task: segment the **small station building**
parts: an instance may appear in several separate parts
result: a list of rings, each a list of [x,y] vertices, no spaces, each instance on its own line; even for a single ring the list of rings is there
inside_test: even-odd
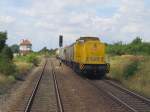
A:
[[[26,55],[32,51],[32,43],[28,40],[27,39],[23,39],[23,41],[22,39],[19,45],[20,55]]]

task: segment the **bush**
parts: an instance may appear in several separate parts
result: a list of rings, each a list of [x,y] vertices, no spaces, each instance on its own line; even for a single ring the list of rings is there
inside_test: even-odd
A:
[[[4,59],[1,55],[0,57],[0,72],[6,75],[14,75],[15,74],[17,70],[16,71],[16,66],[12,63],[14,62],[8,61],[5,57]]]
[[[31,54],[27,56],[27,60],[28,62],[34,64],[32,65],[38,66],[39,61],[36,55],[35,54]]]
[[[10,50],[12,49],[7,46],[6,46],[2,49],[1,56],[9,61],[11,61],[13,58],[13,52]]]
[[[133,61],[135,62],[131,62],[125,69],[124,72],[125,74],[124,75],[125,79],[127,79],[131,76],[133,76],[138,69],[139,62],[137,61]]]
[[[36,54],[33,53],[26,56],[26,58],[27,62],[31,63],[36,66],[38,66],[39,62],[38,57],[37,58]]]
[[[121,55],[123,56],[115,56],[110,58],[111,69],[110,72],[111,77],[119,80],[126,80],[132,76],[137,72],[135,71],[138,71],[139,66],[143,59],[143,57],[141,56],[125,55]]]
[[[19,56],[14,59],[14,61],[19,62],[25,62],[30,63],[36,66],[38,66],[39,62],[39,58],[38,57],[35,53],[30,53],[32,54],[29,54],[25,56]]]

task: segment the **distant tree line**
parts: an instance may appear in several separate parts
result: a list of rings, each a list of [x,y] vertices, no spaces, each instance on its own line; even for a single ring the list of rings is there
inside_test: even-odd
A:
[[[39,52],[40,54],[51,55],[55,55],[55,53],[57,49],[48,49],[47,47],[43,47]]]
[[[122,41],[112,44],[106,44],[107,46],[107,50],[105,51],[109,54],[114,55],[122,55],[126,54],[141,55],[150,55],[150,42],[142,42],[142,39],[140,37],[136,37],[131,43],[127,44],[123,44],[123,42],[120,42]]]

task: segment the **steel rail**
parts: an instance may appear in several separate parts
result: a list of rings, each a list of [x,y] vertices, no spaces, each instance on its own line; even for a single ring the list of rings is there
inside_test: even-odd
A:
[[[37,81],[35,86],[32,92],[31,96],[30,96],[26,106],[24,112],[30,112],[34,99],[39,86],[41,80],[44,73],[45,68],[47,64],[47,60],[46,60],[43,68],[39,78],[38,81]]]
[[[122,105],[123,105],[128,109],[133,112],[139,112],[126,103],[122,101],[111,93],[99,87],[95,84],[91,82],[91,81],[87,79],[88,82],[93,86],[99,90],[104,92],[105,93],[113,99],[115,100]]]
[[[58,110],[58,112],[64,112],[63,104],[61,98],[59,89],[57,80],[55,72],[55,68],[54,67],[53,62],[51,62],[52,68],[52,73],[54,82],[54,86],[56,95]]]
[[[128,94],[132,95],[132,96],[137,98],[143,101],[143,102],[148,104],[149,106],[150,104],[150,99],[144,97],[129,90],[123,87],[122,87],[119,85],[109,80],[105,80],[107,83],[121,90],[122,91],[127,93]]]

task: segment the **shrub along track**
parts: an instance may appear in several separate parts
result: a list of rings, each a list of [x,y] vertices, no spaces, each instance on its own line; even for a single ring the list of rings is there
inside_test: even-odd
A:
[[[130,110],[134,112],[150,112],[150,100],[143,97],[126,89],[119,85],[115,83],[110,80],[98,80],[92,81],[88,80],[89,83],[90,81],[90,83],[101,91],[104,91],[108,96],[113,97],[111,98],[115,100],[113,101],[116,101],[121,104],[122,104]]]

